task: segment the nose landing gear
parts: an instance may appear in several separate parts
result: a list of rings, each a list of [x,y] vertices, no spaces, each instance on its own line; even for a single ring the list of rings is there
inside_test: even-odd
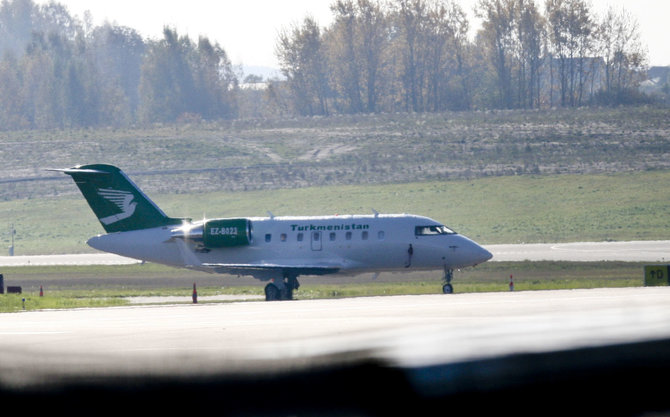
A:
[[[453,269],[449,269],[445,264],[444,268],[443,285],[442,289],[444,294],[453,294],[453,287],[451,283],[451,282],[453,278]]]

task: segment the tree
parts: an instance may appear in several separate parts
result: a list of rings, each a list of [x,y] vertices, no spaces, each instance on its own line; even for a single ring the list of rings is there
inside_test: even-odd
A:
[[[281,70],[286,79],[293,98],[293,102],[297,112],[304,115],[328,115],[328,105],[329,87],[325,64],[325,55],[319,26],[313,18],[308,17],[303,20],[303,26],[293,25],[288,29],[284,29],[280,32],[275,51],[278,58]]]
[[[423,87],[425,72],[425,51],[422,47],[426,40],[427,18],[427,6],[425,0],[398,0],[398,5],[395,12],[399,32],[401,33],[401,46],[397,49],[400,51],[402,64],[401,77],[403,88],[402,94],[405,111],[424,111],[423,92]]]
[[[97,72],[100,76],[99,82],[103,96],[103,119],[106,124],[128,124],[136,120],[139,104],[139,88],[142,62],[145,51],[145,43],[137,31],[129,27],[117,26],[106,23],[101,26],[94,28],[88,38],[92,58]]]
[[[514,0],[480,0],[476,9],[477,16],[483,19],[482,28],[480,33],[486,49],[485,53],[492,65],[496,78],[499,106],[503,108],[513,108],[512,63],[516,41],[514,34],[515,12],[516,5]]]
[[[14,54],[10,52],[6,52],[3,59],[0,62],[0,125],[6,129],[25,129],[31,127],[28,120],[26,118],[24,105],[21,92],[22,80],[22,75],[18,60]]]
[[[18,57],[23,54],[24,49],[27,43],[30,42],[32,34],[35,30],[33,19],[38,7],[30,0],[2,0],[0,7],[0,56],[4,55],[5,52],[10,51]]]
[[[330,59],[328,64],[334,79],[335,88],[345,99],[346,103],[345,108],[347,112],[360,113],[363,109],[361,82],[361,66],[358,30],[359,26],[356,8],[353,0],[338,0],[332,4],[331,9],[335,15],[335,21],[331,29],[329,29],[326,42],[328,46]]]
[[[516,14],[515,18],[516,24],[518,52],[518,98],[519,106],[523,108],[535,108],[540,106],[540,84],[545,38],[545,22],[538,9],[534,0],[517,0]]]
[[[597,51],[604,61],[605,72],[604,93],[608,101],[618,102],[637,85],[646,63],[646,54],[640,40],[639,28],[635,19],[624,8],[617,14],[611,6],[598,23],[596,34]]]
[[[436,2],[429,5],[427,21],[428,30],[425,44],[427,59],[426,69],[427,73],[427,111],[442,111],[446,109],[462,110],[470,107],[471,100],[469,96],[471,88],[466,76],[467,58],[465,54],[468,46],[467,34],[468,30],[468,20],[462,8],[452,1],[442,3]]]
[[[147,122],[164,122],[175,121],[183,117],[195,116],[208,119],[236,117],[234,93],[238,83],[226,53],[218,44],[212,44],[207,38],[201,37],[197,45],[190,40],[188,36],[179,36],[176,30],[165,27],[164,38],[157,42],[150,43],[142,65],[140,85],[140,120]]]
[[[193,58],[192,66],[193,70],[194,86],[196,93],[196,102],[191,110],[199,114],[206,119],[233,118],[237,115],[235,93],[238,87],[238,81],[226,52],[218,43],[212,44],[208,38],[200,36]]]
[[[366,108],[367,112],[374,112],[378,111],[378,105],[383,56],[385,55],[388,47],[388,17],[379,2],[374,2],[370,0],[358,0],[357,4],[360,40],[362,49],[361,58],[365,76]]]
[[[139,112],[140,120],[147,123],[156,121],[163,122],[174,120],[185,111],[184,103],[189,99],[184,92],[192,88],[192,80],[187,79],[187,74],[186,52],[182,44],[191,42],[187,37],[180,40],[176,30],[165,27],[163,31],[163,40],[150,42],[141,69],[141,75],[139,88],[140,96],[140,105]]]
[[[338,0],[330,7],[336,17],[333,25],[325,31],[323,38],[324,48],[328,58],[328,71],[333,90],[336,94],[336,103],[341,103],[342,111],[355,113],[377,111],[382,75],[382,61],[388,47],[387,24],[388,19],[383,8],[379,3],[368,0]]]
[[[52,1],[42,5],[36,6],[37,10],[33,16],[35,31],[42,32],[48,34],[56,33],[64,39],[68,41],[75,41],[79,36],[83,35],[83,28],[81,22],[70,14],[67,8],[63,4]]]
[[[551,41],[552,53],[559,59],[559,77],[562,106],[572,106],[581,105],[584,87],[586,80],[585,74],[587,62],[586,58],[592,46],[593,39],[592,34],[592,21],[588,4],[583,0],[547,0],[545,4]]]

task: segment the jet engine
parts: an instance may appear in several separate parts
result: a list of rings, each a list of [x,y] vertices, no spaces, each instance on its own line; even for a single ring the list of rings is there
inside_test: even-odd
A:
[[[190,224],[171,230],[172,238],[179,238],[192,241],[199,243],[206,249],[246,246],[250,245],[252,240],[252,231],[251,220],[244,218],[230,218],[228,219],[218,219],[206,220],[199,224]]]

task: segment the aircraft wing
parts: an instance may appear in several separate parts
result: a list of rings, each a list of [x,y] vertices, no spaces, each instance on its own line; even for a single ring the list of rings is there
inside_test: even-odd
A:
[[[241,264],[221,263],[204,263],[200,265],[211,269],[215,272],[236,275],[251,275],[260,279],[268,279],[283,275],[289,274],[297,276],[302,275],[324,275],[338,273],[342,267],[336,265],[292,264],[260,263]]]

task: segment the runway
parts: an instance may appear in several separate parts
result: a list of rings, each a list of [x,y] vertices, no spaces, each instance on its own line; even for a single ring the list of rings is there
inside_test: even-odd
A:
[[[50,375],[111,374],[122,372],[149,374],[166,372],[179,374],[225,372],[263,365],[282,367],[337,358],[365,356],[400,366],[419,366],[477,360],[522,352],[543,352],[670,337],[670,287],[638,288],[415,296],[378,297],[269,303],[265,302],[131,307],[28,312],[0,315],[0,378],[9,383],[16,378],[41,380]]]
[[[398,410],[426,415],[442,408],[433,402],[450,404],[452,412],[465,403],[470,412],[514,411],[516,415],[537,415],[533,402],[501,403],[502,398],[518,391],[547,402],[556,396],[581,399],[581,403],[563,402],[542,414],[564,413],[571,403],[586,411],[624,410],[609,397],[624,399],[636,413],[659,400],[662,407],[670,407],[663,392],[670,364],[670,287],[635,288],[376,297],[341,299],[119,307],[26,312],[0,314],[0,396],[42,405],[44,410],[70,409],[72,403],[80,404],[75,416],[103,404],[127,414],[126,404],[134,400],[133,413],[172,410],[165,399],[174,396],[194,403],[185,410],[203,411],[207,403],[222,403],[219,414],[254,415],[298,415],[302,413],[324,415],[385,415]],[[277,403],[269,392],[296,400]],[[601,388],[608,401],[595,395]]]
[[[637,415],[670,408],[666,379],[670,371],[670,287],[631,288],[380,297],[276,302],[237,302],[213,304],[137,305],[124,307],[39,311],[0,314],[0,399],[33,404],[30,410],[43,412],[66,411],[72,415],[83,415],[105,403],[105,410],[127,414],[174,412],[175,406],[165,398],[177,398],[190,404],[182,411],[211,412],[207,404],[217,404],[217,413],[225,415],[427,415],[460,410],[468,414],[513,413],[517,415],[537,415],[536,403],[545,404],[542,415]],[[499,260],[615,260],[665,262],[668,241],[600,244],[487,245]],[[130,262],[105,255],[90,258],[80,255],[74,257],[30,258],[30,262]]]
[[[632,241],[630,242],[584,242],[562,243],[524,244],[508,244],[484,245],[494,256],[489,262],[518,261],[580,261],[587,262],[610,261],[639,262],[670,262],[670,241]],[[99,253],[43,255],[9,256],[0,256],[0,267],[21,266],[80,265],[117,265],[138,263],[140,261],[112,254]]]

